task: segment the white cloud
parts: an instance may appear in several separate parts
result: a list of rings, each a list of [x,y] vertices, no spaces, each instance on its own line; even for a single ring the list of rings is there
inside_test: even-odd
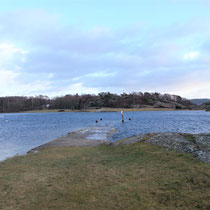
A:
[[[26,96],[34,95],[38,95],[43,94],[47,91],[51,89],[51,85],[53,83],[48,80],[38,80],[31,82],[23,82],[19,81],[19,77],[23,76],[20,74],[22,73],[16,73],[12,71],[8,70],[0,70],[0,96],[5,96],[5,95],[9,96],[22,95],[28,95]]]
[[[200,57],[200,52],[194,51],[190,51],[192,52],[185,53],[184,56],[184,60],[194,60],[198,59],[199,55]]]
[[[57,90],[52,90],[47,92],[47,95],[52,97],[55,96],[61,96],[69,94],[96,94],[102,91],[98,90],[100,89],[83,86],[85,85],[82,83],[73,83],[73,84],[66,86],[65,85],[60,88],[55,89]]]
[[[178,90],[174,90],[174,93],[180,95],[181,95],[187,98],[191,99],[195,97],[195,95],[199,96],[199,98],[206,98],[206,97],[210,98],[210,92],[209,94],[210,86],[209,82],[205,81],[200,82],[198,81],[190,81],[192,82],[185,83],[179,86]]]
[[[22,62],[26,62],[26,57],[27,51],[23,49],[19,48],[13,44],[9,43],[5,43],[1,42],[0,45],[0,67],[3,68],[7,68],[8,66],[12,66],[18,68],[17,63]]]
[[[0,43],[0,51],[4,56],[8,56],[10,57],[14,55],[16,53],[26,54],[28,52],[22,49],[18,48],[15,46],[11,44],[5,43]]]
[[[48,76],[49,80],[50,79],[54,78],[55,74],[53,73],[49,73]]]
[[[67,87],[66,90],[68,94],[69,92],[73,94],[77,94],[75,93],[82,94],[87,93],[92,94],[90,93],[95,94],[99,93],[99,90],[96,88],[85,87],[83,83],[76,83],[74,84],[73,84]]]
[[[24,73],[22,68],[21,68],[23,64],[27,61],[27,53],[29,52],[11,43],[0,43],[0,96],[11,95],[9,96],[20,95],[28,95],[41,94],[41,93],[46,91],[52,87],[50,86],[52,82],[45,79],[52,78],[54,74],[50,74],[49,73],[48,78],[41,78],[31,81],[31,82],[27,80],[29,75]]]
[[[12,71],[1,69],[0,70],[0,90],[5,89],[11,85],[12,85],[12,84],[15,80],[19,74]]]
[[[133,33],[128,33],[127,29],[120,29],[115,31],[108,28],[100,27],[96,27],[87,29],[77,26],[66,26],[60,24],[58,17],[49,14],[42,11],[18,11],[5,14],[0,16],[0,95],[23,95],[46,94],[52,96],[79,93],[96,93],[102,91],[120,92],[121,91],[152,91],[178,93],[184,96],[193,95],[199,97],[199,91],[194,88],[184,89],[184,83],[188,87],[188,81],[197,82],[196,76],[192,78],[188,75],[198,74],[203,79],[199,83],[199,88],[207,90],[209,87],[205,85],[206,78],[210,76],[210,64],[209,59],[210,53],[207,49],[204,54],[202,47],[203,43],[208,43],[210,31],[206,26],[198,23],[183,24],[178,26],[173,25],[164,29],[152,29],[148,31],[139,31],[139,25],[132,29]],[[201,74],[201,69],[207,69],[205,75]],[[200,26],[198,31],[196,25]],[[204,91],[206,95],[209,92]]]
[[[99,78],[112,77],[116,75],[116,72],[95,72],[85,75],[87,77],[94,77]]]

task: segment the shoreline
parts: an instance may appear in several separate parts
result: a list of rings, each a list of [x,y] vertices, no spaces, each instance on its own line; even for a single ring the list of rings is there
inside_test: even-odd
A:
[[[108,137],[117,131],[113,128],[101,127],[96,127],[92,126],[94,127],[89,127],[68,133],[66,135],[53,139],[46,143],[40,145],[27,151],[25,155],[39,152],[39,150],[52,148],[67,147],[94,147],[102,145],[119,146],[137,143],[140,142],[157,145],[167,150],[171,149],[174,150],[185,153],[191,153],[194,157],[199,159],[204,162],[210,163],[210,133],[200,133],[196,134],[188,133],[170,132],[156,133],[148,133],[138,134],[134,136],[127,137],[123,139],[116,140],[115,142],[110,142]],[[3,162],[8,159],[14,158],[17,155],[15,155],[1,161],[0,162]],[[22,156],[21,154],[17,156]]]
[[[150,111],[202,111],[200,110],[195,110],[185,109],[181,109],[163,108],[102,108],[98,109],[83,109],[79,110],[65,109],[55,109],[49,110],[51,109],[39,110],[35,110],[27,111],[17,112],[20,113],[46,113],[67,112],[101,112],[120,112],[122,109],[125,112],[133,112]]]
[[[153,111],[207,111],[203,109],[182,109],[164,108],[160,108],[146,107],[144,108],[111,108],[87,109],[73,110],[75,109],[52,109],[34,110],[25,111],[15,112],[1,112],[0,114],[9,114],[26,113],[54,113],[61,112],[59,113],[76,112],[94,112],[98,113],[107,112],[121,112],[122,110],[125,112],[136,112]]]
[[[197,158],[204,162],[210,163],[210,133],[203,134],[201,133],[197,134],[185,133],[174,132],[154,133],[148,133],[140,134],[115,141],[116,142],[110,142],[109,139],[110,135],[114,133],[117,130],[104,127],[88,127],[88,128],[75,131],[39,146],[30,150],[26,153],[35,153],[44,148],[48,149],[54,147],[54,148],[63,147],[93,147],[98,146],[103,144],[105,145],[118,146],[132,144],[139,142],[142,142],[156,145],[161,147],[167,150],[172,149],[180,152],[189,153],[193,155]]]

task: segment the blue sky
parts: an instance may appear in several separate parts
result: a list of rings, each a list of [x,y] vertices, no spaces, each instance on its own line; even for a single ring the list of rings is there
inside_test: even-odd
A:
[[[166,26],[175,23],[190,21],[194,18],[198,18],[200,16],[205,16],[209,17],[209,9],[206,5],[206,2],[201,0],[162,0],[158,1],[152,0],[145,0],[141,1],[137,0],[101,0],[103,1],[91,0],[39,0],[35,1],[17,0],[2,1],[0,11],[3,13],[18,10],[44,10],[49,13],[56,14],[62,19],[60,23],[71,24],[81,24],[87,27],[92,27],[101,25],[107,27],[116,28],[128,26],[133,24],[140,23],[153,27]]]
[[[25,0],[8,0],[1,2],[0,13],[0,95],[42,95],[57,96],[78,93],[97,93],[107,91],[118,93],[144,91],[176,94],[189,98],[195,98],[210,97],[210,4],[208,0],[145,0],[141,1],[133,0],[103,0],[99,1],[93,0],[39,0],[35,1]]]

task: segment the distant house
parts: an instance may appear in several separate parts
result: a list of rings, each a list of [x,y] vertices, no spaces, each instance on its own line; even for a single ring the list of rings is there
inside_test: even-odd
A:
[[[50,104],[44,104],[46,105],[42,105],[41,108],[44,109],[48,109],[50,106]]]

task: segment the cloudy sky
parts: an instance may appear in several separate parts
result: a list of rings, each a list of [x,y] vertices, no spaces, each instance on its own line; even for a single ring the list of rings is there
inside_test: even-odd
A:
[[[116,93],[143,91],[177,94],[187,98],[210,98],[210,2],[205,0],[97,0],[8,0],[1,1],[0,12],[0,96],[16,95],[25,96],[41,95],[58,96],[68,94],[96,93],[108,91]]]

